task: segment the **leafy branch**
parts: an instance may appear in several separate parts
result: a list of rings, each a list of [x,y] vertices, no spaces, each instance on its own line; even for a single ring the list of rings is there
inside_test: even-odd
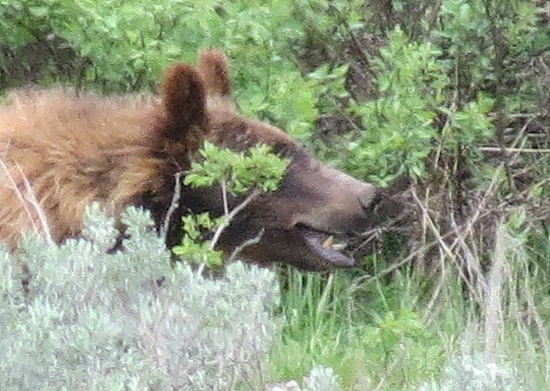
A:
[[[224,215],[214,219],[207,213],[196,215],[183,216],[183,228],[184,234],[181,244],[173,248],[174,253],[191,262],[197,262],[210,267],[219,267],[222,263],[222,253],[215,248],[224,230],[237,215],[259,196],[263,193],[277,190],[287,168],[289,161],[278,157],[267,145],[259,145],[246,152],[237,152],[218,147],[207,141],[200,152],[203,160],[199,162],[194,162],[191,168],[191,172],[185,177],[184,184],[195,188],[219,186],[221,190],[224,209]],[[248,193],[245,199],[230,211],[228,198],[241,196]],[[205,231],[213,234],[212,239],[204,241]],[[248,244],[244,244],[238,248],[240,252]],[[246,243],[254,244],[254,239]],[[233,253],[231,259],[239,254]]]

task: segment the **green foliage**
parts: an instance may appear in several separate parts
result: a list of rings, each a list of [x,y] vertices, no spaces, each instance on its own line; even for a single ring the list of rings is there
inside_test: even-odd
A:
[[[361,68],[362,76],[371,89],[358,101],[345,99],[345,109],[361,126],[341,141],[343,148],[330,144],[330,151],[323,153],[359,177],[384,185],[403,172],[419,177],[428,177],[428,165],[438,165],[431,158],[441,158],[448,162],[462,159],[466,150],[468,157],[461,167],[479,167],[479,146],[502,136],[504,122],[495,121],[495,112],[508,120],[519,113],[544,111],[547,93],[541,86],[548,83],[533,62],[545,58],[550,41],[548,30],[539,28],[544,12],[536,2],[525,0],[498,2],[459,0],[447,0],[436,6],[429,3],[416,7],[410,2],[396,1],[355,7],[350,3],[347,16],[339,14],[339,6],[331,3],[332,19],[340,19],[341,27],[332,27],[329,32],[345,42],[344,47],[352,52],[350,61]],[[341,102],[341,89],[332,86],[329,92],[324,91],[323,110],[331,105],[325,102]],[[346,64],[345,59],[327,55],[328,64],[319,69],[328,69],[332,66]],[[311,2],[313,9],[322,13],[316,2]]]
[[[206,279],[184,263],[177,263],[175,270],[170,266],[170,254],[153,228],[149,214],[134,208],[127,209],[122,219],[130,236],[122,241],[123,250],[108,254],[105,250],[118,236],[112,220],[101,214],[95,205],[87,211],[86,238],[68,241],[59,247],[33,235],[28,236],[21,244],[18,258],[28,266],[31,276],[28,294],[23,298],[20,276],[15,258],[3,250],[0,255],[0,343],[2,347],[0,369],[3,389],[85,390],[229,390],[248,385],[246,389],[259,389],[261,372],[277,322],[271,315],[271,309],[278,305],[279,297],[275,276],[271,271],[236,263],[227,267],[224,277],[216,280]]]
[[[272,153],[270,147],[266,145],[262,145],[252,148],[246,152],[236,152],[218,147],[210,142],[206,142],[199,153],[205,159],[200,162],[193,162],[190,173],[185,176],[184,184],[196,187],[209,187],[223,183],[227,192],[232,196],[241,195],[256,189],[262,192],[267,192],[276,190],[285,172],[289,162],[287,159],[282,159]]]
[[[346,65],[331,69],[328,64],[324,64],[308,75],[309,79],[315,81],[317,85],[316,92],[319,97],[319,101],[318,105],[321,112],[333,112],[336,108],[335,102],[334,98],[339,99],[347,98],[349,94],[345,87],[345,77],[350,68]],[[327,100],[322,98],[329,95],[334,99],[332,100]]]
[[[413,384],[434,374],[441,363],[440,353],[442,346],[437,337],[418,315],[422,307],[417,296],[416,286],[403,277],[389,286],[377,286],[371,283],[367,286],[358,286],[355,280],[342,273],[337,273],[326,276],[315,274],[304,274],[294,270],[288,270],[288,277],[283,280],[282,310],[286,320],[282,333],[276,341],[271,357],[276,366],[274,377],[284,379],[301,377],[313,365],[318,364],[332,368],[341,379],[339,383],[344,390],[364,389],[369,390],[377,381],[386,376],[392,377],[391,384],[396,387],[386,389],[407,389],[402,384]],[[395,378],[390,374],[392,362],[398,362],[400,368]]]
[[[265,145],[254,147],[246,152],[237,152],[218,147],[210,142],[206,142],[200,151],[203,160],[199,162],[193,162],[191,169],[184,179],[185,184],[194,187],[220,187],[224,199],[230,196],[235,197],[248,193],[251,198],[263,192],[276,191],[289,163],[288,159],[283,159],[272,153],[270,148]],[[183,217],[183,227],[184,235],[180,244],[173,248],[174,253],[182,257],[188,261],[205,264],[209,267],[220,267],[222,263],[222,252],[214,250],[215,240],[202,240],[206,232],[214,232],[214,239],[230,222],[233,211],[225,210],[225,215],[213,220],[208,213]]]
[[[375,65],[378,75],[378,86],[381,98],[355,107],[353,111],[361,117],[368,131],[359,139],[350,144],[353,156],[350,162],[350,168],[355,171],[367,161],[371,168],[371,176],[378,182],[394,173],[399,175],[405,167],[417,175],[423,174],[423,164],[431,149],[431,143],[437,132],[433,123],[436,114],[435,110],[444,100],[442,92],[447,83],[447,77],[437,60],[440,50],[429,43],[418,44],[410,41],[401,30],[397,29],[390,36],[388,46],[382,49],[380,56]]]
[[[374,64],[380,97],[364,104],[357,104],[352,107],[352,112],[360,116],[367,131],[349,144],[351,155],[347,165],[350,170],[358,172],[368,165],[368,179],[380,183],[384,183],[405,171],[415,176],[425,175],[427,157],[432,153],[435,141],[439,142],[445,150],[456,151],[462,144],[471,147],[493,135],[493,127],[486,115],[492,107],[492,99],[483,94],[479,95],[476,101],[469,102],[460,110],[447,108],[447,93],[451,86],[445,62],[440,60],[442,53],[438,47],[431,43],[421,43],[411,42],[399,28],[390,34],[388,45],[380,50],[380,56]],[[442,127],[435,122],[440,114],[446,114],[449,119]]]
[[[216,219],[212,219],[207,213],[196,215],[190,215],[182,217],[184,235],[179,245],[173,247],[172,251],[183,259],[188,262],[199,264],[204,264],[211,268],[218,268],[222,266],[223,262],[223,251],[214,250],[211,241],[203,239],[204,232],[211,232],[226,226],[226,219],[223,217]]]
[[[375,325],[367,328],[365,332],[365,337],[370,343],[373,349],[380,349],[380,356],[386,356],[391,351],[397,348],[400,342],[404,338],[418,338],[425,337],[427,333],[422,323],[417,314],[407,309],[403,309],[399,313],[389,312],[385,314],[383,319],[378,319]]]

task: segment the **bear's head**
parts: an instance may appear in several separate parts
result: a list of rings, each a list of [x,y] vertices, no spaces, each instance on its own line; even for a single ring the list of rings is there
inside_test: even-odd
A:
[[[231,95],[227,63],[223,54],[214,50],[200,52],[197,70],[205,86],[206,96],[205,102],[210,131],[206,138],[219,146],[238,151],[244,151],[259,144],[267,144],[279,155],[291,160],[278,190],[258,196],[243,210],[239,212],[220,237],[219,246],[228,255],[244,243],[260,239],[257,243],[241,248],[240,257],[262,264],[283,262],[308,270],[324,270],[336,267],[346,267],[354,264],[353,255],[340,240],[351,235],[363,233],[375,224],[375,207],[380,198],[376,189],[370,184],[359,181],[340,171],[325,165],[311,156],[295,141],[280,129],[262,122],[244,117],[238,113]],[[214,215],[223,215],[224,205],[221,188],[195,189],[185,187],[182,192],[183,207],[194,213],[209,211]],[[229,208],[233,208],[242,202],[243,198],[229,199]]]

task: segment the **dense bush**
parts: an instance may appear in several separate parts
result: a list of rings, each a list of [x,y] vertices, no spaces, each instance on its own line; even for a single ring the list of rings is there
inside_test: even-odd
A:
[[[40,390],[78,389],[93,390],[202,390],[259,389],[271,340],[280,322],[270,314],[278,303],[279,297],[275,275],[270,271],[237,263],[228,266],[222,279],[207,279],[183,263],[178,263],[174,270],[170,265],[170,255],[161,239],[156,236],[148,213],[132,208],[128,209],[122,219],[129,237],[123,241],[123,251],[107,255],[106,250],[113,244],[117,234],[113,220],[104,217],[96,207],[89,210],[84,238],[56,246],[36,237],[28,237],[21,245],[17,260],[28,265],[30,277],[27,295],[22,295],[21,274],[15,266],[15,258],[2,251],[0,269],[0,329],[0,375],[3,389]]]
[[[517,371],[505,363],[486,362],[481,356],[463,355],[448,363],[444,370],[443,378],[439,384],[435,382],[423,384],[418,391],[452,391],[456,390],[471,391],[522,391],[525,389],[518,380]]]

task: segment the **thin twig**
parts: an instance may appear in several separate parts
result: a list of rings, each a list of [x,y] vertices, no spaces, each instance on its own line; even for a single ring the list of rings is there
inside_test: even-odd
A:
[[[223,204],[224,210],[224,214],[228,219],[229,211],[227,195],[226,183],[225,179],[222,179],[221,181],[221,185]]]
[[[542,154],[550,153],[550,149],[518,148],[509,148],[503,147],[505,148],[495,147],[480,147],[481,152],[482,151],[491,152],[502,152],[527,153],[544,153]]]
[[[234,261],[234,260],[246,247],[259,243],[259,242],[263,236],[265,230],[262,228],[258,234],[254,238],[246,240],[246,241],[237,246],[230,256],[227,261],[227,263],[230,263]]]
[[[32,186],[27,177],[22,171],[21,169],[17,164],[16,168],[20,171],[25,188],[25,197],[28,203],[33,207],[36,212],[39,221],[42,227],[43,234],[47,240],[49,244],[53,244],[54,241],[51,235],[51,230],[49,227],[48,219],[40,202],[37,198]]]
[[[173,197],[162,226],[160,233],[161,238],[166,239],[166,235],[167,235],[170,224],[171,216],[176,210],[179,206],[179,202],[181,194],[181,176],[184,174],[181,171],[176,173],[175,177],[175,181]]]
[[[226,218],[225,224],[220,225],[217,229],[214,235],[210,244],[210,249],[213,250],[217,243],[221,235],[224,230],[230,223],[235,216],[245,208],[260,194],[260,190],[254,190],[243,202],[233,209],[230,213],[226,214],[225,218]]]
[[[493,179],[485,193],[483,200],[479,205],[474,214],[468,221],[461,225],[456,224],[453,229],[442,235],[438,233],[437,238],[434,240],[421,246],[399,262],[394,264],[373,276],[358,277],[356,285],[367,285],[392,273],[407,264],[413,261],[416,257],[448,239],[456,235],[457,239],[449,246],[446,246],[450,252],[460,243],[459,237],[463,238],[469,235],[476,223],[492,213],[492,212],[485,207],[488,196],[494,189],[496,182],[496,178]],[[422,208],[425,216],[428,212],[425,206],[421,205],[421,210]],[[414,197],[419,202],[418,195]]]

